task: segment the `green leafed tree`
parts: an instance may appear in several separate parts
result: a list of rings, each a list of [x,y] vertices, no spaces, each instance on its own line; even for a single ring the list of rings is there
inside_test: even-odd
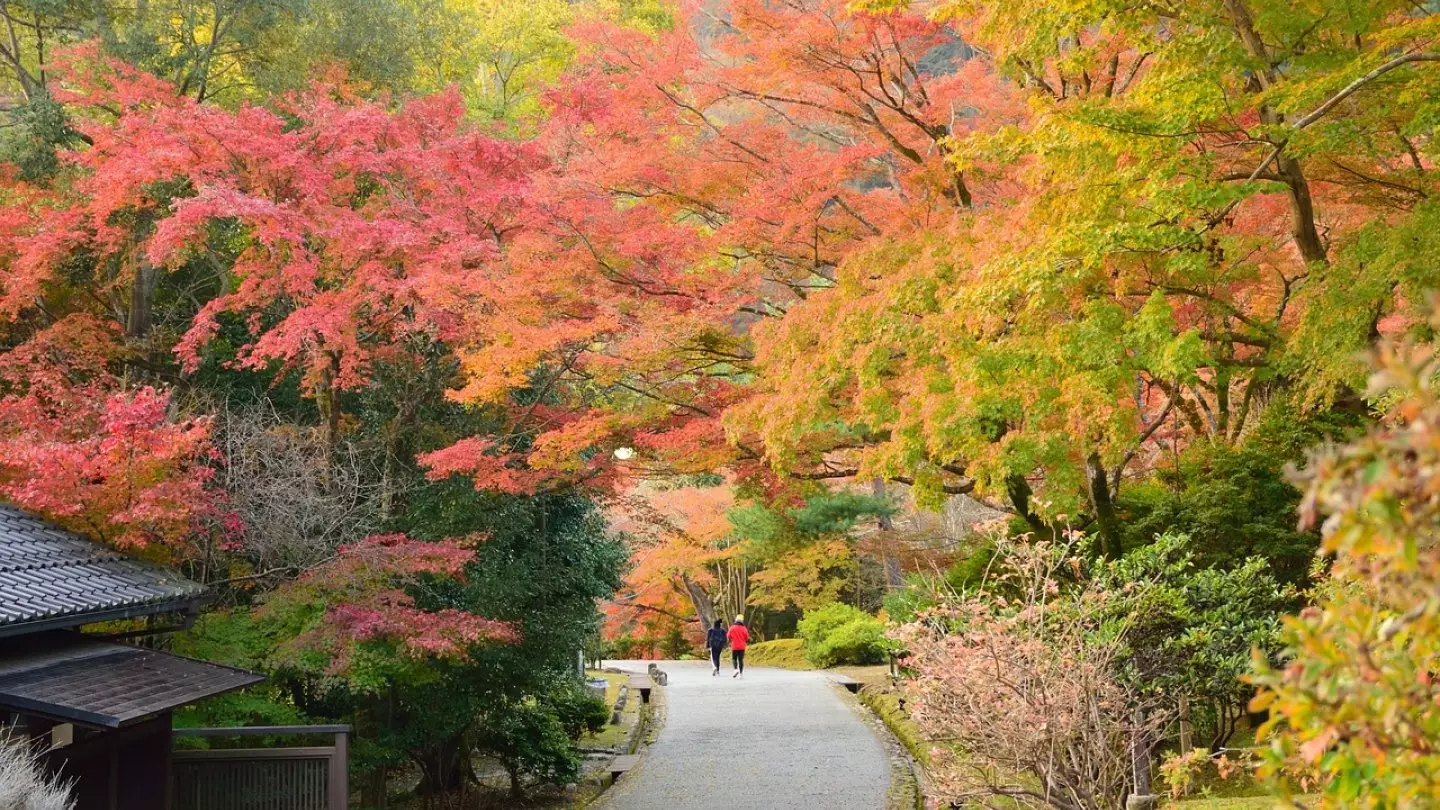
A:
[[[979,52],[962,69],[968,100],[953,105],[943,151],[966,180],[969,202],[928,213],[912,227],[889,225],[839,263],[832,286],[788,308],[784,317],[757,329],[757,395],[729,413],[732,435],[763,444],[773,464],[909,478],[930,494],[970,490],[1005,504],[1041,536],[1079,525],[1095,538],[1097,551],[1118,559],[1132,541],[1115,498],[1154,470],[1172,445],[1237,447],[1256,429],[1268,406],[1284,396],[1310,412],[1354,405],[1365,375],[1354,355],[1377,337],[1415,330],[1437,260],[1433,123],[1440,80],[1434,14],[1406,2],[1304,4],[1243,0],[1148,4],[963,0],[929,10]],[[900,19],[919,5],[878,2],[873,11]]]

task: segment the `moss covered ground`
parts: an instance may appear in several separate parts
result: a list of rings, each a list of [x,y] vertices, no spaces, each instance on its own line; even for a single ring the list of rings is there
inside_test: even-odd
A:
[[[789,669],[806,670],[815,668],[807,659],[805,655],[804,642],[800,639],[778,639],[750,644],[746,651],[746,666],[766,666]]]

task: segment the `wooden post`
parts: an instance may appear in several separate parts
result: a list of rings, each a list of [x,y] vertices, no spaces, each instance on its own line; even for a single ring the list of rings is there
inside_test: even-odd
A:
[[[171,712],[166,712],[163,716],[163,736],[161,741],[163,746],[164,776],[162,789],[163,810],[172,810],[174,805],[173,758],[173,716]]]
[[[1193,749],[1193,728],[1189,700],[1188,696],[1180,696],[1178,710],[1179,728],[1179,752],[1181,756],[1188,755]]]
[[[329,810],[347,810],[349,799],[348,774],[348,732],[340,731],[334,734],[334,749],[328,764]]]
[[[1151,793],[1149,742],[1144,731],[1144,713],[1138,709],[1133,712],[1134,725],[1131,748],[1134,789],[1126,801],[1126,810],[1154,810],[1158,805],[1158,797]]]

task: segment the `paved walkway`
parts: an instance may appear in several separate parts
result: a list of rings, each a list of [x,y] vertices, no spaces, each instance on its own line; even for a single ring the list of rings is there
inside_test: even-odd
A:
[[[670,678],[665,693],[665,722],[655,743],[642,751],[641,765],[611,788],[594,808],[604,810],[884,810],[891,769],[885,749],[870,727],[828,682],[824,673],[748,667],[744,679],[733,680],[727,659],[718,678],[711,676],[708,662],[659,662]],[[644,672],[645,662],[606,662],[622,669]]]

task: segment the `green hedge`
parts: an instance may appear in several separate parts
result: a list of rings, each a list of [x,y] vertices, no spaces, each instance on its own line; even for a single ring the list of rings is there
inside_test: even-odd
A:
[[[879,619],[851,606],[837,603],[806,612],[798,625],[799,634],[804,642],[807,656],[814,665],[824,668],[839,665],[862,665],[883,663],[886,659],[887,642],[884,624]]]

